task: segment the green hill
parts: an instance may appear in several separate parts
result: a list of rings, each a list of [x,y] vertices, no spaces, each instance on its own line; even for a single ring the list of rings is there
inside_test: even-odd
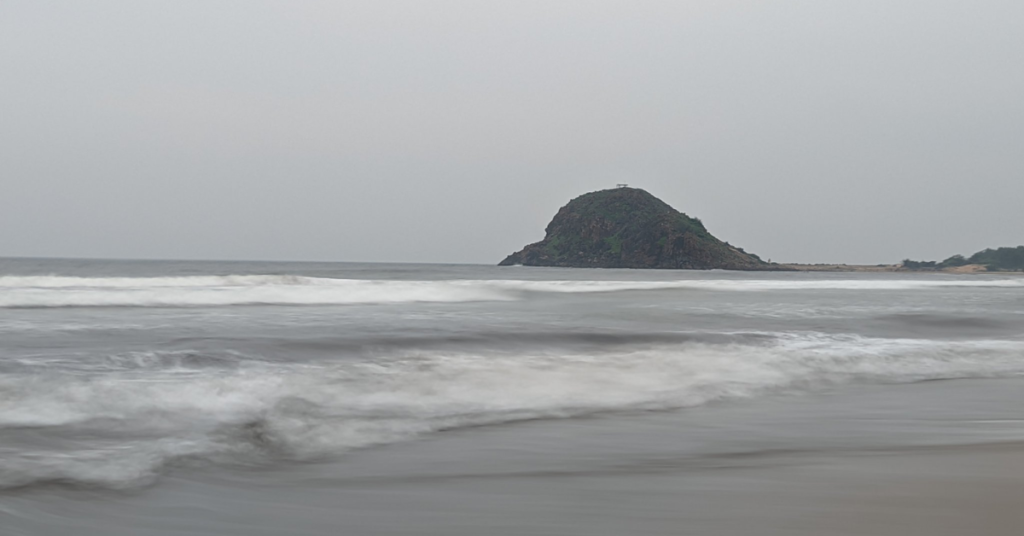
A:
[[[940,262],[932,261],[920,261],[904,260],[902,266],[907,269],[914,270],[941,270],[954,268],[962,266],[975,265],[983,266],[989,271],[1024,271],[1024,246],[1016,247],[1001,247],[997,249],[986,249],[978,252],[968,257],[961,255],[955,255]]]

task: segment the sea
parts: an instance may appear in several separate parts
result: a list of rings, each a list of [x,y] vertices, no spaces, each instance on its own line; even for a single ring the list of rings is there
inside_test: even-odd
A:
[[[797,531],[803,502],[765,503],[768,497],[836,492],[827,480],[801,474],[830,460],[868,457],[906,450],[1024,442],[1024,277],[1001,274],[755,272],[585,269],[419,264],[0,259],[0,535],[104,536],[189,535],[458,535],[837,534],[820,526]]]

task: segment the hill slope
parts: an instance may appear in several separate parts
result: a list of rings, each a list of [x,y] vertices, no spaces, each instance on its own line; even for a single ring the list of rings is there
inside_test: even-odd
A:
[[[546,229],[545,239],[508,256],[499,265],[516,265],[603,268],[724,269],[751,270],[767,270],[780,268],[719,240],[710,234],[699,220],[683,214],[644,190],[625,187],[589,193],[576,198],[560,209]]]
[[[969,257],[958,255],[950,257],[941,262],[904,260],[901,266],[904,269],[914,271],[934,271],[938,270],[951,271],[956,271],[960,268],[967,267],[976,267],[980,270],[995,271],[1024,271],[1024,245],[1015,247],[1001,247],[997,249],[987,249],[978,252]]]

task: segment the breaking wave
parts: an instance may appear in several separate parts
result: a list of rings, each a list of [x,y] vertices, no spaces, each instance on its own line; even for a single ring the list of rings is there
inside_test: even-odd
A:
[[[975,276],[958,279],[852,279],[848,280],[706,279],[660,281],[565,280],[543,281],[519,280],[381,280],[341,279],[284,275],[231,275],[219,276],[104,278],[49,276],[0,276],[0,307],[167,306],[288,305],[328,305],[439,302],[507,301],[519,299],[527,293],[587,293],[658,290],[735,291],[845,290],[888,291],[963,287],[1024,289],[1024,279],[992,279]]]
[[[745,333],[671,342],[652,339],[640,346],[618,345],[592,352],[545,348],[527,352],[464,352],[408,349],[385,358],[325,362],[287,363],[231,352],[206,356],[201,352],[139,352],[107,357],[102,371],[64,370],[47,366],[0,377],[0,488],[56,483],[129,489],[154,482],[169,465],[186,462],[257,464],[335,456],[354,449],[404,441],[446,429],[536,419],[558,419],[610,411],[675,409],[781,391],[805,392],[850,382],[902,383],[937,379],[999,377],[1024,374],[1024,342],[1005,340],[939,341],[920,339],[886,339],[816,333]]]

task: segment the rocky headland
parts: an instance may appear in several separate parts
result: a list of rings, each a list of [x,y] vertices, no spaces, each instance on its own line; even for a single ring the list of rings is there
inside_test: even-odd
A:
[[[941,262],[905,260],[901,263],[872,265],[771,263],[713,236],[698,219],[680,212],[646,191],[638,188],[621,187],[582,194],[562,207],[547,226],[545,238],[506,257],[499,265],[593,268],[679,269],[718,269],[759,271],[844,272],[938,272],[962,274],[999,272],[1003,273],[1024,272],[1024,246],[982,250],[969,257],[955,255]]]
[[[544,239],[508,256],[499,265],[598,268],[775,270],[792,270],[783,266],[765,262],[757,256],[720,240],[711,234],[700,220],[680,212],[646,191],[638,188],[620,187],[585,194],[574,199],[559,210],[547,227]]]

